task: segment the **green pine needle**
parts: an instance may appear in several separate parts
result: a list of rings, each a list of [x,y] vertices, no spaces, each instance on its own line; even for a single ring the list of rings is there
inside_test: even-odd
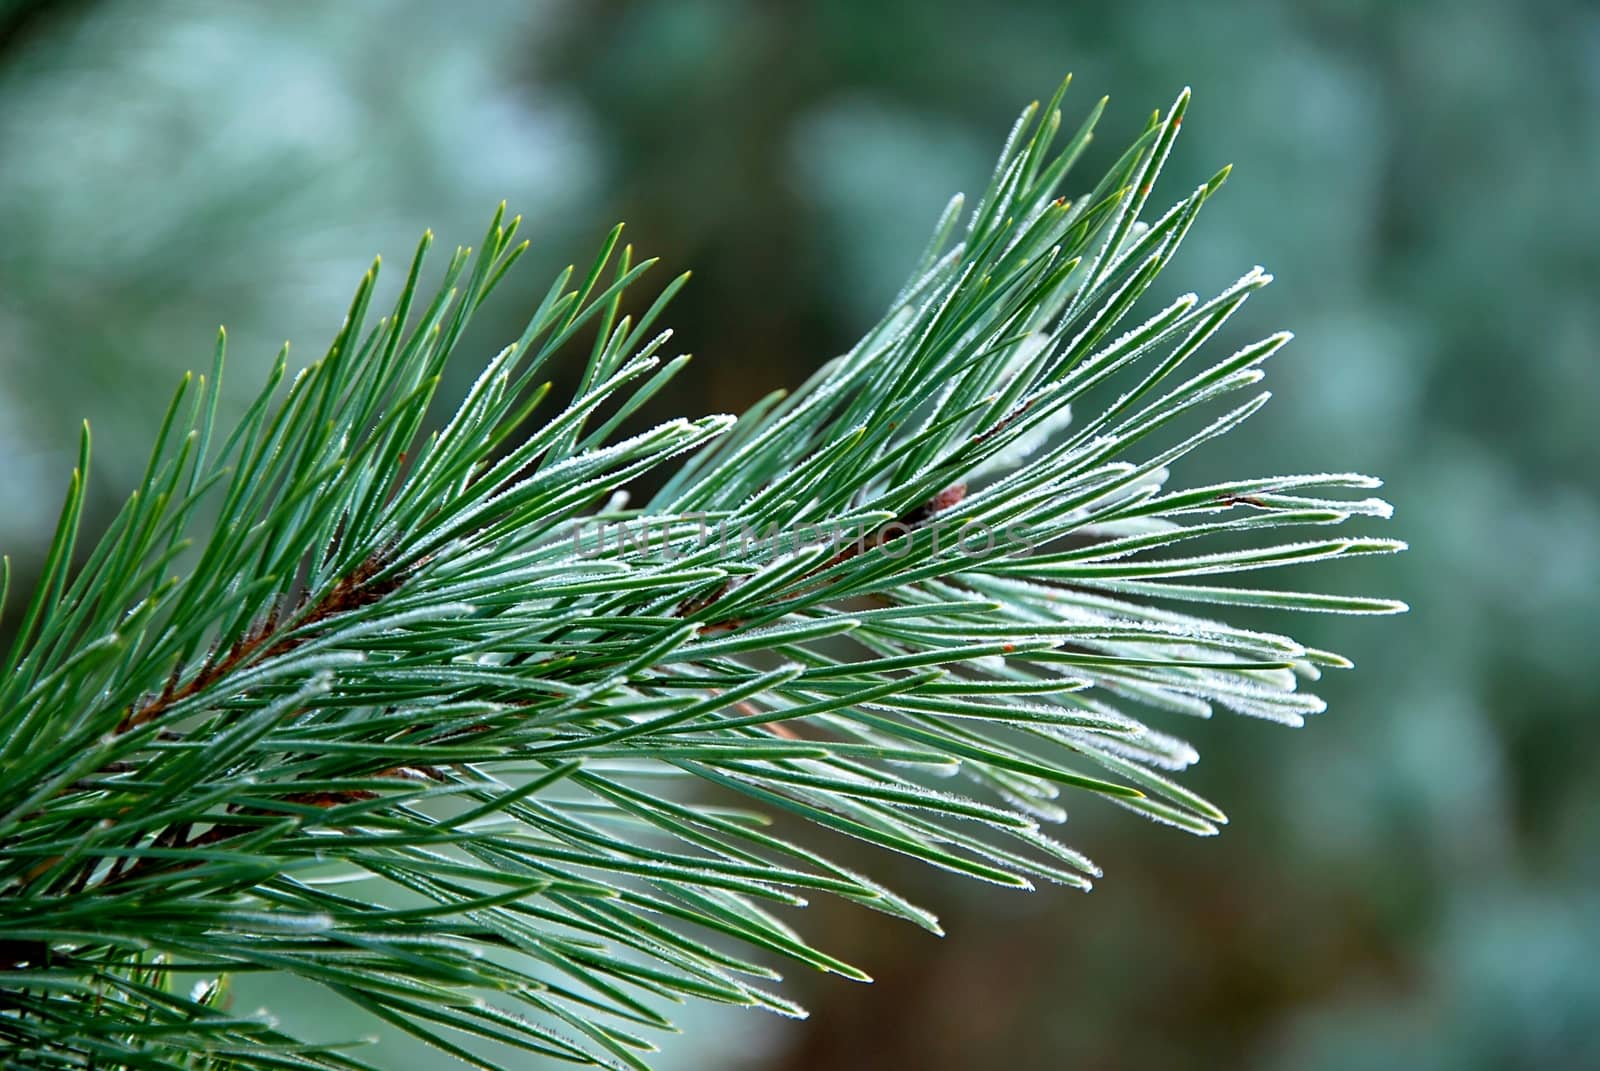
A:
[[[229,1008],[226,978],[243,971],[289,972],[474,1066],[492,1067],[483,1040],[579,1063],[642,1068],[667,1005],[691,998],[804,1014],[767,988],[781,959],[865,981],[864,973],[795,933],[784,910],[829,893],[939,931],[932,916],[768,824],[780,812],[958,874],[1023,889],[1039,880],[1087,889],[1099,870],[1043,832],[1084,792],[1198,834],[1215,833],[1225,814],[1170,778],[1198,758],[1190,744],[1140,719],[1226,710],[1295,725],[1324,705],[1297,686],[1343,659],[1211,617],[1213,605],[1356,613],[1402,612],[1394,601],[1219,584],[1220,575],[1403,549],[1393,539],[1285,537],[1280,530],[1389,516],[1361,475],[1289,476],[1175,490],[1168,467],[1259,409],[1261,364],[1289,338],[1280,334],[1205,366],[1199,348],[1270,277],[1256,268],[1209,302],[1189,295],[1129,319],[1226,171],[1148,223],[1139,220],[1182,122],[1186,91],[1095,186],[1070,199],[1057,193],[1100,111],[1058,152],[1059,100],[1026,109],[963,233],[959,197],[884,321],[795,392],[766,398],[745,415],[670,420],[625,438],[618,431],[682,366],[655,323],[679,278],[637,319],[623,314],[625,294],[646,270],[612,232],[590,268],[560,275],[517,340],[490,360],[443,428],[427,432],[427,412],[468,322],[525,247],[501,208],[477,253],[456,252],[435,297],[420,292],[425,236],[392,313],[373,320],[374,265],[328,354],[288,381],[284,355],[234,429],[216,426],[224,338],[211,373],[179,385],[141,483],[77,569],[89,433],[32,600],[20,611],[0,690],[0,1051],[18,1068],[360,1068],[361,1049],[303,1044],[294,1030]],[[575,397],[550,412],[548,363],[593,333]],[[648,475],[655,497],[631,506],[621,491]]]

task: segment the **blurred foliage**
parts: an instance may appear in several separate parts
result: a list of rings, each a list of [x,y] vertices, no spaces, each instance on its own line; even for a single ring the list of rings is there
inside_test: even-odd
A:
[[[1355,631],[1321,623],[1364,671],[1329,681],[1330,713],[1295,735],[1236,721],[1203,726],[1195,787],[1228,807],[1235,824],[1220,841],[1191,842],[1082,809],[1075,838],[1109,873],[1096,896],[1005,896],[941,885],[929,899],[953,934],[942,943],[878,917],[827,908],[827,935],[882,980],[874,988],[796,977],[810,1024],[720,1014],[671,1053],[692,1067],[989,1067],[1525,1068],[1600,1064],[1600,969],[1593,964],[1600,829],[1600,728],[1592,646],[1600,631],[1600,437],[1592,431],[1600,381],[1600,218],[1586,196],[1600,170],[1600,10],[1579,0],[1158,4],[954,3],[932,0],[791,5],[728,2],[206,5],[169,0],[81,2],[0,12],[0,523],[0,542],[27,572],[37,561],[70,465],[77,419],[91,417],[105,458],[92,486],[101,509],[125,492],[175,375],[206,360],[215,323],[227,322],[238,360],[265,363],[284,336],[315,345],[333,333],[352,279],[375,248],[399,257],[424,227],[466,241],[501,196],[530,217],[536,277],[624,218],[641,250],[697,273],[670,317],[698,366],[666,408],[732,409],[800,376],[851,341],[897,284],[948,192],[980,187],[996,131],[1038,87],[1074,70],[1076,109],[1109,92],[1108,130],[1129,131],[1185,82],[1197,97],[1169,175],[1174,190],[1233,160],[1235,174],[1172,270],[1171,290],[1221,285],[1258,260],[1280,278],[1237,331],[1293,326],[1299,337],[1274,373],[1275,403],[1200,463],[1232,472],[1345,467],[1384,474],[1412,553],[1340,577],[1408,599],[1413,615]],[[320,1010],[255,983],[239,990],[292,1016]],[[910,869],[881,875],[922,890],[930,879]],[[393,1066],[432,1066],[397,1050]]]

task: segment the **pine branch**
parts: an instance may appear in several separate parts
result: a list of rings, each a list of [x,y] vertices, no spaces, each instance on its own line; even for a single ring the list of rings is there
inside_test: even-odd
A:
[[[587,272],[564,271],[537,304],[524,334],[490,361],[442,429],[423,430],[465,326],[525,248],[500,212],[477,253],[455,253],[436,296],[422,297],[423,239],[393,311],[370,324],[375,264],[328,353],[288,383],[284,353],[236,428],[217,441],[222,338],[212,373],[179,386],[140,486],[74,570],[90,448],[87,427],[57,533],[0,680],[0,1039],[10,1067],[366,1068],[359,1051],[300,1043],[291,1031],[229,1010],[222,980],[240,971],[290,972],[478,1067],[486,1040],[579,1063],[642,1068],[665,1004],[696,998],[804,1014],[768,987],[776,958],[863,980],[866,975],[792,931],[781,912],[825,892],[939,931],[933,916],[768,825],[775,811],[981,881],[1027,889],[1036,879],[1087,890],[1095,865],[1044,833],[1076,790],[1201,835],[1227,821],[1221,810],[1170,778],[1198,758],[1189,743],[1140,721],[1140,711],[1207,716],[1216,708],[1295,725],[1324,705],[1297,686],[1343,658],[1206,616],[1208,604],[1360,614],[1403,611],[1391,600],[1216,585],[1206,577],[1403,549],[1397,541],[1358,537],[1279,541],[1279,530],[1390,514],[1364,476],[1309,474],[1170,490],[1168,467],[1258,410],[1266,394],[1235,401],[1289,336],[1278,334],[1180,379],[1180,369],[1269,276],[1256,268],[1209,302],[1188,294],[1122,328],[1226,171],[1147,224],[1139,221],[1188,105],[1186,92],[1087,194],[1057,194],[1101,109],[1057,151],[1060,97],[1025,111],[959,240],[959,196],[885,320],[793,394],[768,397],[743,416],[672,420],[620,440],[616,432],[683,367],[654,325],[680,277],[635,321],[622,304],[645,270],[613,230]],[[539,424],[547,364],[587,332],[595,335],[575,397]],[[661,490],[632,508],[624,488],[653,472]],[[179,977],[219,978],[184,995]]]

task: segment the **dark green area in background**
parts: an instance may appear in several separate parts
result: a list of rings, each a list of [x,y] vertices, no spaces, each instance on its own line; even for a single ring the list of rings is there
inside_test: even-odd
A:
[[[548,269],[585,256],[617,217],[641,251],[697,274],[668,317],[696,361],[662,411],[736,410],[847,346],[893,294],[950,191],[977,192],[1014,112],[1073,70],[1068,124],[1112,94],[1092,173],[1185,83],[1197,93],[1165,182],[1169,202],[1229,161],[1236,169],[1167,273],[1162,294],[1214,291],[1259,261],[1279,277],[1217,348],[1290,326],[1299,336],[1267,378],[1277,397],[1265,412],[1179,473],[1180,478],[1352,469],[1385,475],[1407,556],[1342,566],[1333,586],[1403,597],[1414,613],[1396,620],[1317,619],[1294,623],[1296,637],[1352,655],[1360,668],[1325,682],[1330,711],[1298,733],[1232,718],[1189,730],[1205,757],[1189,781],[1234,818],[1221,840],[1196,841],[1090,804],[1075,812],[1073,840],[1108,870],[1096,894],[1006,894],[828,844],[938,910],[952,936],[941,942],[877,915],[823,903],[800,923],[880,978],[872,988],[794,975],[811,1023],[692,1008],[664,1063],[683,1068],[1544,1068],[1600,1065],[1600,720],[1596,719],[1600,539],[1595,408],[1600,396],[1600,9],[1589,3],[940,3],[375,3],[221,5],[124,1],[0,7],[0,538],[25,579],[37,565],[71,465],[78,418],[91,417],[101,459],[90,484],[101,521],[134,480],[171,385],[183,369],[207,363],[215,324],[226,321],[241,395],[287,336],[304,363],[328,340],[372,251],[399,260],[429,225],[448,243],[473,240],[501,197],[528,217],[535,265],[518,271],[530,304]],[[347,1025],[336,1003],[250,981],[239,994],[324,1037]],[[511,299],[479,336],[486,357],[528,309]],[[438,1067],[430,1054],[395,1049],[392,1067]]]

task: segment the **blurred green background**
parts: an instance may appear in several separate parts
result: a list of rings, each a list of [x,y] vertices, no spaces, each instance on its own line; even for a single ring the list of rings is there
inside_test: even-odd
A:
[[[1408,618],[1275,621],[1359,663],[1323,688],[1332,710],[1298,733],[1234,719],[1188,728],[1205,757],[1190,780],[1235,819],[1222,839],[1198,842],[1089,803],[1067,835],[1108,870],[1095,894],[1003,894],[828,844],[939,911],[952,935],[941,942],[881,916],[821,903],[801,924],[881,980],[871,988],[793,974],[790,987],[815,1013],[803,1025],[736,1011],[688,1009],[685,1037],[665,1040],[667,1068],[1539,1068],[1600,1067],[1600,668],[1599,303],[1600,7],[1577,0],[1064,5],[1058,2],[471,2],[206,3],[172,0],[0,4],[0,533],[24,580],[39,563],[85,415],[96,428],[95,517],[127,491],[176,376],[207,364],[216,323],[229,325],[234,390],[243,397],[286,336],[303,364],[328,340],[370,255],[401,262],[426,226],[448,244],[474,242],[500,198],[526,216],[535,249],[474,343],[487,356],[560,265],[585,257],[617,218],[640,250],[697,274],[669,317],[697,361],[670,405],[692,413],[739,408],[847,347],[893,293],[949,192],[978,189],[1015,111],[1074,71],[1069,122],[1106,92],[1113,100],[1082,183],[1186,83],[1197,93],[1165,183],[1170,201],[1230,160],[1236,167],[1160,290],[1217,289],[1259,261],[1280,280],[1236,322],[1237,341],[1288,325],[1299,337],[1272,369],[1273,405],[1178,476],[1356,469],[1385,475],[1410,554],[1329,574],[1334,586],[1408,599]],[[252,980],[239,995],[322,1037],[369,1029],[320,995]],[[438,1059],[384,1035],[380,1064],[435,1069]]]

